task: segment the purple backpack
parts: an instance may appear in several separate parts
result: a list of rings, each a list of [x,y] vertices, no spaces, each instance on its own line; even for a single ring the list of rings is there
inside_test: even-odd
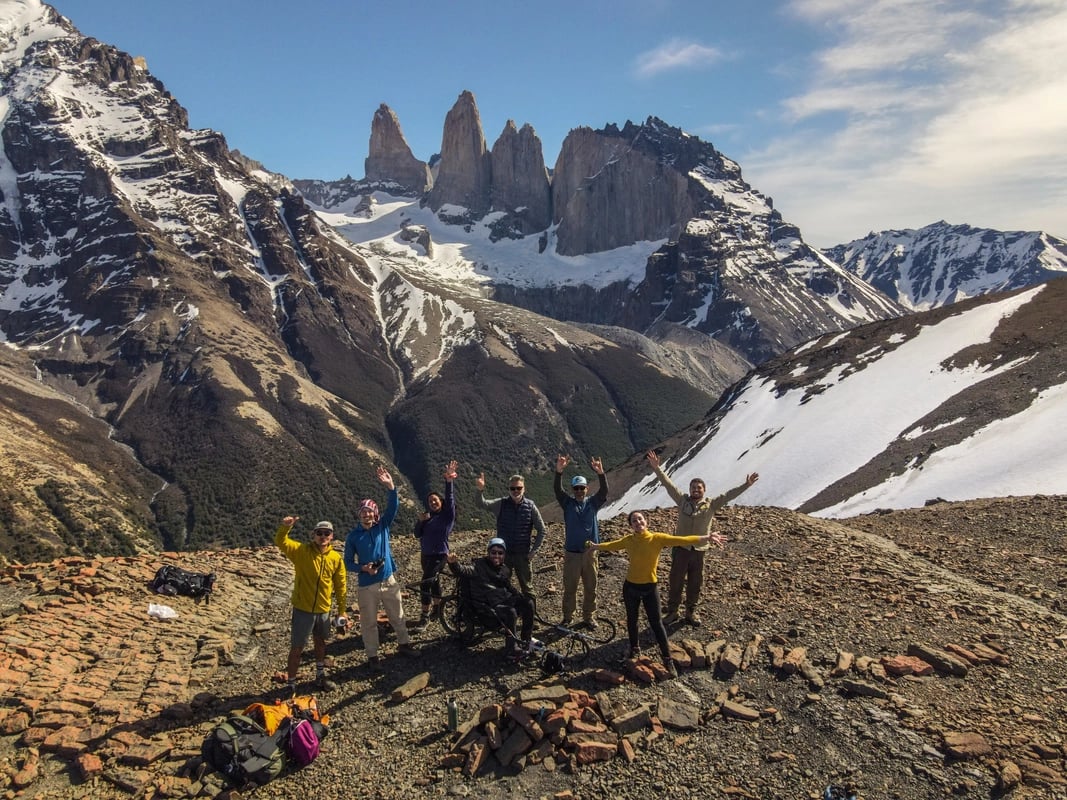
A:
[[[318,755],[320,751],[320,740],[310,720],[304,719],[291,719],[287,740],[287,751],[290,759],[297,768],[301,768],[311,763]]]

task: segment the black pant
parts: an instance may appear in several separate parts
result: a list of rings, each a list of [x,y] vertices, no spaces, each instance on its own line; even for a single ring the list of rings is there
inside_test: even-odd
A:
[[[520,636],[523,641],[529,640],[532,634],[534,615],[534,609],[532,604],[526,596],[519,594],[512,596],[494,606],[493,611],[496,616],[506,628],[506,642],[510,647],[515,644],[514,633],[517,623],[520,618],[522,624]]]
[[[665,659],[669,657],[669,649],[666,632],[662,622],[658,592],[656,583],[634,583],[624,580],[623,589],[623,600],[626,612],[628,636],[631,650],[639,648],[638,625],[638,610],[643,604],[650,626]]]
[[[439,576],[446,562],[447,554],[421,554],[421,563],[423,575],[420,587],[420,599],[423,607],[429,606],[432,598],[440,600],[442,596],[442,591]]]

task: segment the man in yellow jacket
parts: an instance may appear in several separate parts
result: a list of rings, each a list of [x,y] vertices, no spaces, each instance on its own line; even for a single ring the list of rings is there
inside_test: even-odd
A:
[[[310,542],[299,542],[288,536],[299,517],[285,516],[276,532],[274,541],[285,556],[294,563],[295,577],[292,597],[291,646],[287,665],[288,687],[295,695],[297,675],[303,650],[310,634],[313,640],[317,677],[316,685],[320,690],[331,691],[337,689],[337,685],[325,676],[325,655],[326,641],[330,628],[331,601],[335,599],[338,612],[338,627],[347,627],[348,622],[345,613],[347,594],[346,573],[341,553],[333,549],[334,530],[331,521],[322,521],[316,525]]]

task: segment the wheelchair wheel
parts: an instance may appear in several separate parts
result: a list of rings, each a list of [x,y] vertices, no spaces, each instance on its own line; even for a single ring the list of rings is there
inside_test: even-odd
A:
[[[455,596],[443,598],[440,608],[440,614],[441,624],[448,633],[455,637],[465,646],[472,644],[477,640],[477,632],[475,623],[465,611]]]
[[[584,661],[590,650],[590,640],[585,634],[575,633],[563,637],[553,643],[551,648],[562,655],[568,664],[576,664]]]
[[[595,618],[598,628],[594,631],[588,631],[588,636],[595,642],[599,644],[605,644],[613,641],[617,634],[617,625],[615,621],[607,617],[599,616]]]

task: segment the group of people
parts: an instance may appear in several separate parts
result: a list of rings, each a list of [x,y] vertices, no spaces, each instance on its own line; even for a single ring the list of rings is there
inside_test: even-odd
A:
[[[663,470],[657,453],[649,450],[645,458],[679,509],[676,535],[649,531],[646,516],[638,510],[628,516],[631,533],[613,541],[602,542],[596,515],[607,499],[608,485],[600,458],[589,461],[598,481],[597,491],[590,496],[587,477],[578,474],[570,480],[570,496],[563,489],[563,472],[572,461],[565,455],[557,456],[553,488],[564,519],[562,626],[574,625],[579,585],[582,590],[581,624],[595,629],[599,550],[626,550],[630,559],[623,590],[630,658],[640,656],[638,614],[642,605],[668,671],[677,674],[669,654],[665,624],[677,623],[684,593],[685,621],[700,625],[696,609],[703,583],[704,552],[713,544],[723,547],[726,539],[712,530],[715,514],[759,479],[751,472],[742,484],[715,498],[707,498],[704,480],[691,480],[688,493],[681,493]],[[388,492],[384,513],[371,498],[361,502],[357,523],[345,536],[343,555],[334,548],[334,527],[328,520],[316,524],[309,542],[301,543],[290,536],[298,517],[286,515],[275,533],[275,543],[294,566],[290,648],[285,679],[294,693],[301,655],[309,637],[313,640],[317,686],[327,692],[337,687],[325,674],[325,648],[331,625],[331,607],[337,605],[336,627],[346,630],[347,573],[357,574],[357,600],[363,622],[360,627],[368,663],[379,664],[378,609],[382,607],[398,639],[400,655],[417,655],[407,628],[390,542],[390,530],[400,503],[391,473],[379,465],[376,476]],[[545,525],[537,505],[526,494],[522,475],[510,476],[507,496],[486,500],[484,473],[476,477],[476,502],[496,518],[496,535],[489,541],[486,555],[468,565],[460,564],[448,541],[456,520],[454,485],[459,464],[453,460],[444,468],[444,495],[431,491],[415,528],[421,551],[420,624],[426,624],[443,601],[439,575],[445,566],[469,582],[471,599],[493,614],[505,631],[507,654],[521,653],[532,632],[535,613],[531,559],[545,540]],[[666,606],[662,611],[657,588],[657,566],[661,550],[673,547]]]

